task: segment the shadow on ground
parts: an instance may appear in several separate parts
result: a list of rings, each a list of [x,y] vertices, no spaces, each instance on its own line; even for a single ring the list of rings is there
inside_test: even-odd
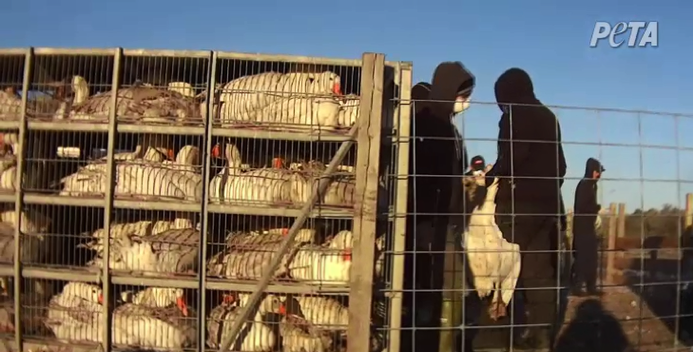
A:
[[[580,303],[573,319],[563,331],[556,343],[556,351],[559,352],[618,352],[633,351],[617,319],[605,310],[600,302],[595,299],[589,299]]]
[[[647,257],[643,258],[622,259],[617,268],[623,270],[623,281],[646,304],[651,312],[676,336],[685,343],[689,342],[693,336],[693,285],[686,285],[686,282],[693,279],[693,236],[692,229],[688,228],[681,237],[682,256],[679,261],[677,250],[667,250],[674,254],[667,256],[661,254],[661,248],[657,247],[655,243],[645,241],[644,246]]]

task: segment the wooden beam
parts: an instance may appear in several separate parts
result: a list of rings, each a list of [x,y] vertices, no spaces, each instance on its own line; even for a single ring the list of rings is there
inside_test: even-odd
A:
[[[686,194],[685,216],[685,230],[687,230],[691,227],[693,226],[693,193],[690,193]]]
[[[618,206],[617,230],[617,238],[622,238],[625,236],[626,228],[625,226],[626,222],[626,207],[625,203],[619,203]]]
[[[617,234],[617,225],[618,215],[617,213],[618,209],[616,203],[611,203],[609,209],[609,224],[608,231],[607,252],[606,275],[606,282],[610,284],[614,283],[615,275],[616,244]]]
[[[375,244],[378,208],[379,165],[382,130],[382,120],[384,72],[384,54],[366,53],[363,57],[363,63],[361,77],[361,111],[358,122],[359,130],[357,141],[358,150],[356,163],[355,212],[353,227],[354,238],[350,278],[349,317],[347,352],[362,352],[370,350],[370,333],[375,253]]]

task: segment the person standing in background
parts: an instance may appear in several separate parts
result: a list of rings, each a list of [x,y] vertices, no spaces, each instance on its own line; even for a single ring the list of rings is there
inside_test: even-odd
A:
[[[597,159],[590,158],[586,161],[585,176],[578,184],[575,192],[572,245],[573,253],[573,263],[572,272],[573,276],[572,293],[577,296],[583,295],[582,286],[584,284],[589,295],[597,295],[596,280],[597,282],[598,252],[599,242],[596,229],[596,221],[601,207],[597,201],[597,183],[605,169]]]
[[[475,176],[479,175],[485,170],[486,166],[484,158],[480,155],[479,155],[472,157],[469,167],[468,171],[465,174],[465,176]]]
[[[495,97],[502,114],[499,124],[498,155],[492,169],[487,173],[486,184],[490,185],[495,177],[499,177],[499,186],[496,198],[496,221],[505,239],[520,246],[522,267],[517,287],[524,309],[524,316],[514,317],[509,323],[516,326],[519,321],[526,322],[529,326],[517,328],[511,342],[514,347],[520,349],[544,349],[551,348],[557,320],[558,284],[558,258],[557,253],[561,226],[564,216],[561,188],[567,167],[562,147],[560,125],[555,115],[536,98],[532,81],[527,72],[518,68],[512,68],[502,73],[495,84]]]

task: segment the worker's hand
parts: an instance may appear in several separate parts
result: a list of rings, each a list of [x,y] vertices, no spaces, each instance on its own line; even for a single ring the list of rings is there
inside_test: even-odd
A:
[[[595,229],[600,229],[602,224],[602,220],[600,216],[598,215],[597,214],[595,221]]]

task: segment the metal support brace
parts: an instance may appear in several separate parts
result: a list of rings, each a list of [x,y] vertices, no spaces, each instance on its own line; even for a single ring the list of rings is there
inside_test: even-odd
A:
[[[288,234],[283,240],[278,251],[273,257],[269,266],[264,272],[246,306],[242,308],[240,315],[235,319],[225,340],[223,340],[219,351],[222,352],[228,351],[234,341],[251,313],[256,310],[259,299],[263,294],[270,282],[274,273],[291,246],[298,232],[303,226],[308,217],[318,200],[318,196],[324,193],[332,180],[333,175],[353,144],[358,131],[358,125],[354,125],[348,134],[349,140],[342,143],[337,152],[332,159],[321,177],[317,190],[311,194],[311,197],[301,210],[301,214],[294,222],[289,230]]]

